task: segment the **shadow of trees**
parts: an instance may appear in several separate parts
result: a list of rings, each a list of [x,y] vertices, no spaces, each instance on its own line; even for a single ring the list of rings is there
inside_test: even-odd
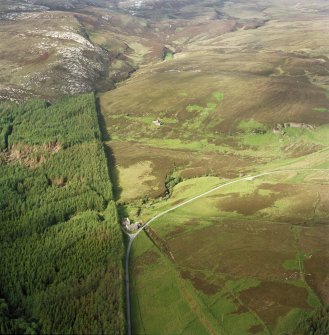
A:
[[[103,114],[101,112],[99,97],[95,97],[95,102],[98,118],[99,125],[101,134],[101,139],[103,143],[105,155],[107,160],[107,164],[109,173],[109,178],[112,184],[112,188],[114,200],[116,201],[119,199],[122,192],[122,189],[119,184],[119,172],[116,166],[116,160],[112,150],[110,146],[107,142],[111,140],[111,136],[108,132]]]

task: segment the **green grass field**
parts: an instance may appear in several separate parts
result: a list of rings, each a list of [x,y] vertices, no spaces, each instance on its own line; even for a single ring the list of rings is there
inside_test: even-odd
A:
[[[307,168],[327,168],[329,159],[328,142],[328,115],[321,106],[326,106],[328,102],[324,88],[314,85],[312,81],[302,81],[292,93],[288,88],[296,84],[292,73],[300,71],[298,63],[285,64],[281,55],[273,53],[268,41],[270,31],[267,27],[256,32],[266,35],[263,48],[271,51],[271,56],[257,53],[257,60],[243,52],[244,38],[254,40],[255,36],[242,31],[238,37],[220,37],[204,51],[204,42],[197,42],[192,48],[193,52],[187,51],[171,60],[145,68],[116,90],[99,95],[108,131],[112,134],[112,146],[117,159],[120,185],[124,185],[120,200],[126,214],[136,221],[146,221],[159,213],[223,183],[240,177],[278,169],[294,170],[231,185],[174,211],[152,223],[152,241],[143,234],[134,242],[132,260],[133,331],[138,334],[191,334],[195,328],[195,334],[273,334],[292,333],[298,323],[328,301],[326,281],[328,277],[328,242],[325,237],[328,233],[328,172],[300,172]],[[171,197],[165,197],[164,180],[173,172],[184,180],[173,188]],[[225,56],[216,49],[216,42],[233,44],[238,51],[235,56]],[[315,128],[285,128],[282,132],[275,131],[278,124],[292,121],[309,124]],[[162,126],[156,128],[151,121],[158,118],[164,122]],[[138,170],[138,181],[132,187],[132,181]],[[278,65],[282,70],[276,76]]]
[[[163,243],[154,245],[145,235],[139,236],[133,247],[132,264],[133,270],[132,279],[134,283],[132,293],[138,301],[134,303],[133,323],[136,333],[174,334],[190,327],[192,315],[185,319],[180,314],[189,307],[197,323],[203,326],[198,333],[231,334],[281,334],[293,331],[297,323],[321,305],[327,298],[323,279],[328,273],[323,267],[324,258],[328,261],[327,242],[328,227],[322,224],[328,220],[327,203],[329,181],[327,172],[286,172],[231,185],[174,211],[160,218],[151,225],[154,232]],[[139,215],[145,220],[164,210],[225,182],[215,177],[205,177],[184,181],[175,187],[170,199],[145,205]],[[156,300],[156,309],[148,310],[152,298]],[[166,326],[167,316],[178,328]],[[165,324],[163,332],[156,324]],[[171,306],[166,312],[160,306]],[[163,244],[170,253],[171,257],[163,248]]]

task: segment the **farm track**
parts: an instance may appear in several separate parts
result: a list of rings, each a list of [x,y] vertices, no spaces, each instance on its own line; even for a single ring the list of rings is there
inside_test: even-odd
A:
[[[171,212],[192,202],[209,194],[227,186],[244,181],[252,181],[257,178],[261,177],[275,174],[280,173],[290,172],[294,172],[301,173],[299,172],[325,171],[329,171],[329,169],[287,169],[283,170],[277,170],[263,173],[252,176],[248,176],[232,181],[222,184],[213,188],[179,204],[168,209],[158,214],[146,222],[144,226],[135,233],[131,234],[125,233],[129,238],[126,254],[125,265],[125,271],[126,293],[126,300],[127,316],[127,334],[131,335],[131,316],[130,293],[130,289],[129,266],[130,254],[133,242],[138,235],[143,231],[143,229],[159,218]]]

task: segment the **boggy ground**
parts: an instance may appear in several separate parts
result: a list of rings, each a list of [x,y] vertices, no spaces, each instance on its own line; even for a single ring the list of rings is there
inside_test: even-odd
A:
[[[166,245],[172,256],[168,258],[161,250],[143,237],[133,246],[132,276],[133,286],[133,324],[135,333],[167,333],[157,326],[157,321],[166,329],[174,329],[170,333],[190,333],[193,322],[204,327],[200,334],[212,332],[219,334],[279,334],[291,331],[299,320],[322,303],[328,303],[328,259],[328,196],[328,172],[308,172],[298,173],[290,172],[264,177],[251,181],[231,185],[172,212],[152,223],[153,230]],[[206,177],[184,182],[176,186],[171,199],[145,207],[140,215],[147,218],[191,197],[206,188],[223,182],[214,177]],[[167,310],[157,314],[152,311],[152,318],[146,307],[154,299],[159,304],[166,301]],[[174,309],[178,308],[176,299],[184,306],[185,318],[173,315]],[[200,307],[194,311],[194,304]],[[177,297],[171,301],[172,294]]]
[[[299,4],[276,1],[256,2],[252,5],[243,1],[237,1],[230,3],[224,2],[217,6],[211,5],[199,12],[207,16],[207,20],[199,18],[194,10],[200,5],[181,6],[178,14],[168,19],[168,7],[158,18],[155,31],[159,32],[157,41],[162,40],[175,55],[162,62],[153,60],[145,63],[126,81],[113,90],[100,95],[101,108],[112,140],[113,148],[135,147],[140,161],[149,161],[154,168],[153,179],[146,182],[148,186],[136,196],[157,196],[162,190],[165,175],[173,169],[174,163],[189,177],[211,174],[222,177],[228,176],[227,168],[218,162],[234,162],[236,174],[233,168],[231,176],[253,170],[262,163],[285,160],[294,157],[301,157],[321,150],[326,146],[329,118],[328,78],[329,64],[327,57],[329,46],[326,36],[328,32],[327,17],[328,5],[322,1],[311,4],[304,1]],[[305,123],[316,128],[312,131],[304,129],[287,129],[279,135],[271,131],[279,123],[285,122]],[[137,15],[153,25],[150,13],[146,5],[135,11]],[[131,159],[131,150],[122,149],[119,154],[119,160],[126,165]],[[189,170],[187,174],[185,156],[193,157],[194,153],[204,160],[201,169],[192,157],[188,159]],[[159,118],[163,124],[158,127],[151,122]],[[157,168],[164,155],[170,157]],[[187,12],[193,12],[187,21],[184,16]],[[153,42],[154,36],[145,34]],[[150,48],[147,54],[151,55],[154,49]],[[172,27],[167,31],[163,28],[168,25]],[[138,162],[136,157],[131,167]]]
[[[161,196],[166,192],[164,181],[167,175],[175,170],[179,170],[180,175],[184,178],[199,177],[208,174],[219,174],[226,178],[234,178],[247,171],[250,164],[256,162],[248,157],[240,157],[219,153],[200,152],[189,150],[151,147],[147,145],[136,142],[125,142],[112,140],[106,144],[112,149],[115,160],[121,187],[120,198],[123,201],[129,201],[147,196],[151,198],[156,198]]]
[[[1,16],[1,98],[21,100],[31,96],[39,96],[51,99],[60,95],[92,90],[100,90],[100,107],[111,139],[108,143],[111,160],[117,165],[118,197],[123,202],[159,197],[165,192],[164,183],[167,174],[176,173],[187,180],[175,187],[171,198],[166,201],[147,201],[143,204],[129,202],[127,209],[134,218],[146,220],[160,211],[240,175],[281,168],[289,163],[290,168],[328,168],[329,114],[328,5],[326,1],[259,0],[251,2],[242,0],[226,1],[97,1],[93,2],[57,1],[40,0],[31,4],[24,1],[4,1],[0,4]],[[141,233],[133,246],[132,279],[133,329],[135,333],[170,334],[267,334],[288,331],[308,312],[328,300],[328,227],[328,177],[326,173],[294,174],[238,184],[201,200],[163,218],[155,223],[154,230],[172,251],[174,259],[169,259]],[[277,124],[286,122],[304,123],[316,129],[293,128],[274,134],[272,130]],[[160,127],[151,122],[157,119],[163,121]],[[208,175],[214,176],[189,179]]]

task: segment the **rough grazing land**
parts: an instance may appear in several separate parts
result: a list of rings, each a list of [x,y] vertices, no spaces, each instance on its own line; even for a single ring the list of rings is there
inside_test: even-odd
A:
[[[154,297],[163,301],[178,287],[185,302],[189,307],[189,311],[199,323],[206,319],[216,327],[215,333],[264,334],[279,334],[292,331],[300,319],[317,307],[328,303],[327,291],[329,274],[327,266],[328,228],[324,223],[328,220],[328,206],[327,201],[328,179],[321,185],[317,184],[318,173],[304,173],[303,177],[295,173],[287,173],[276,177],[264,177],[253,182],[243,182],[217,192],[168,214],[152,224],[153,232],[163,242],[153,245],[142,236],[133,247],[133,290],[137,296],[133,298],[133,328],[136,333],[147,333],[155,329],[159,333],[163,332],[155,326],[157,320],[164,320],[164,326],[169,327],[175,321],[175,331],[183,331],[191,321],[172,319],[166,321],[162,314],[152,315],[148,313],[146,307]],[[168,206],[184,201],[187,195],[201,190],[202,185],[214,183],[216,178],[194,179],[194,186],[190,181],[179,184],[174,190],[172,198],[165,203],[154,204],[153,209],[145,208],[144,217],[160,212]],[[308,188],[308,196],[296,198],[296,189]],[[310,196],[320,187],[324,193],[319,193],[316,209],[313,207],[316,201]],[[300,217],[293,205],[302,201],[304,212]],[[170,282],[177,283],[170,289],[165,287],[169,281],[162,273],[170,277]],[[265,195],[263,201],[255,200],[255,193]],[[232,199],[233,208],[226,208],[227,199]],[[198,311],[193,308],[194,304],[198,304]],[[168,304],[177,305],[172,299]],[[206,334],[210,329],[199,332]],[[279,193],[280,197],[272,196]],[[157,280],[153,282],[154,275]]]
[[[235,184],[170,213],[153,223],[148,235],[140,234],[133,245],[131,263],[132,326],[135,334],[291,334],[298,323],[319,307],[328,303],[328,222],[329,216],[328,173],[324,171],[301,171],[308,168],[329,169],[329,115],[329,3],[325,0],[257,0],[253,1],[237,0],[137,0],[56,0],[5,0],[0,2],[0,99],[23,100],[35,96],[52,101],[59,96],[97,90],[96,106],[101,113],[100,123],[116,199],[122,216],[137,221],[146,221],[158,213],[232,179],[278,169],[290,169],[294,171]],[[47,216],[47,220],[69,223],[80,232],[85,217],[71,218],[77,205],[83,203],[93,212],[85,214],[92,226],[97,246],[103,250],[104,236],[98,229],[106,220],[103,184],[83,173],[84,168],[75,157],[99,156],[101,147],[74,140],[72,127],[90,135],[90,127],[81,128],[81,119],[61,118],[55,128],[70,123],[61,139],[45,144],[42,123],[53,122],[61,111],[47,105],[41,107],[53,112],[49,120],[40,115],[39,123],[17,122],[12,136],[11,118],[1,118],[1,166],[6,170],[40,177],[37,187],[56,190],[43,200],[59,199],[68,192],[85,192],[97,200],[71,201],[60,218]],[[6,320],[23,315],[43,321],[49,314],[43,313],[58,296],[43,287],[57,287],[58,271],[46,268],[37,278],[42,288],[23,283],[17,288],[11,288],[9,275],[25,278],[11,261],[11,250],[27,244],[8,244],[6,259],[12,267],[1,275],[9,292],[20,292],[19,297],[7,295],[5,304],[10,307],[5,314]],[[103,325],[123,330],[122,317],[99,320],[99,309],[106,310],[111,299],[102,299],[100,295],[122,294],[112,284],[112,275],[121,273],[115,264],[110,278],[101,271],[81,284],[80,276],[74,296],[85,297],[81,287],[97,287],[94,298],[79,298],[79,306],[93,306],[90,301],[98,302],[88,317],[98,321],[83,329],[84,312],[80,313],[69,330],[75,332],[94,330]],[[54,237],[61,239],[60,229],[50,226],[39,246],[43,251]],[[11,184],[24,200],[29,198],[31,182]],[[57,172],[52,166],[64,162],[77,170],[78,177]],[[62,328],[45,321],[40,323],[45,331],[58,331]],[[95,168],[104,161],[89,159]],[[23,142],[29,135],[40,141]],[[117,311],[122,307],[119,302],[109,309]],[[38,216],[35,224],[45,228]],[[12,305],[17,314],[11,315]]]

